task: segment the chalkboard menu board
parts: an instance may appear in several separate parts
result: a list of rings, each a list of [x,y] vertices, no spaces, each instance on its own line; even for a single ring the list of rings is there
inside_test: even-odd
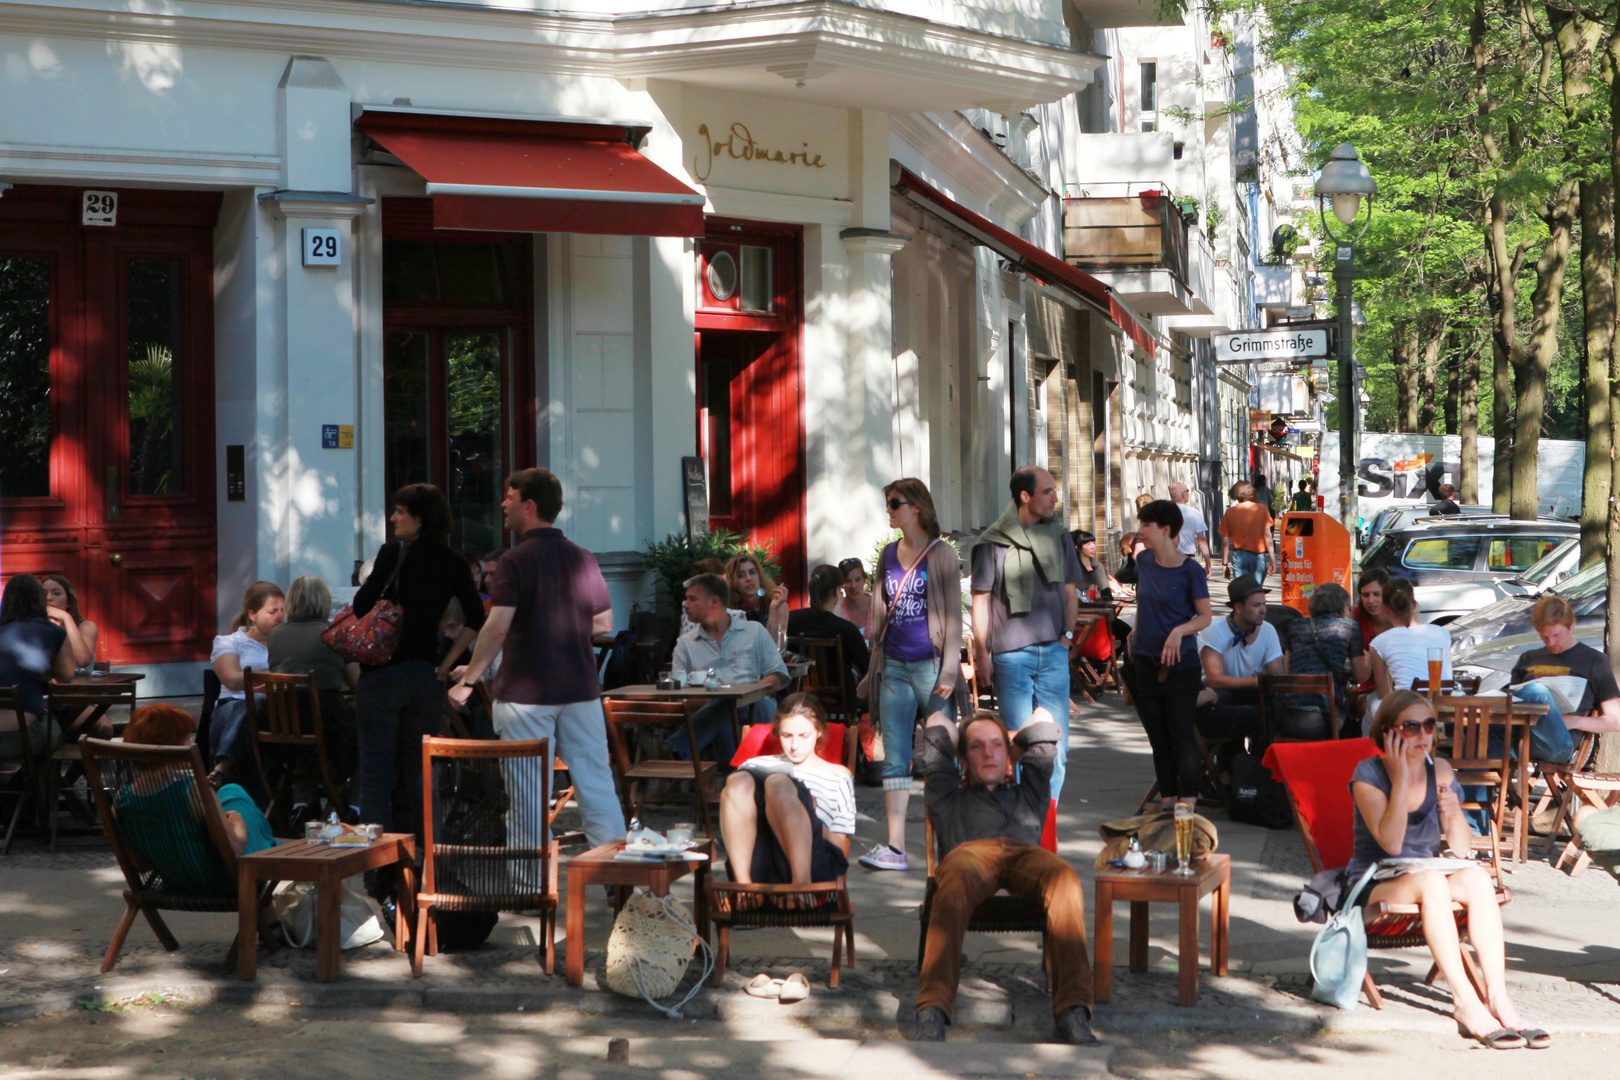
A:
[[[709,512],[704,465],[701,457],[682,457],[682,469],[689,538],[696,539],[709,531]]]

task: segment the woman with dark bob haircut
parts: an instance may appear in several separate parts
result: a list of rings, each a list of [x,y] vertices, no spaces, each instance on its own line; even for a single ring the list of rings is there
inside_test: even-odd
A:
[[[1357,764],[1349,785],[1355,802],[1353,855],[1346,873],[1353,884],[1371,866],[1388,859],[1435,857],[1444,842],[1456,856],[1470,857],[1470,832],[1460,805],[1462,795],[1449,762],[1434,757],[1437,721],[1429,700],[1414,691],[1399,689],[1385,697],[1371,723],[1369,738],[1380,753]],[[1494,886],[1485,871],[1476,864],[1455,870],[1425,870],[1374,881],[1357,898],[1358,904],[1392,903],[1420,905],[1424,938],[1451,992],[1459,1034],[1494,1049],[1550,1046],[1550,1034],[1527,1026],[1516,1012],[1505,985],[1505,946],[1503,926]],[[1468,975],[1452,907],[1454,901],[1466,907],[1468,932],[1479,961],[1487,994],[1482,1002]]]
[[[358,733],[360,813],[364,822],[384,825],[387,831],[421,833],[421,737],[439,734],[445,713],[448,670],[474,639],[486,616],[466,558],[445,546],[452,518],[444,495],[432,484],[409,484],[395,493],[393,514],[394,540],[378,550],[371,573],[355,595],[352,611],[363,618],[383,598],[399,605],[403,614],[397,647],[386,664],[362,667],[355,695]],[[458,599],[467,620],[441,664],[437,633],[443,613],[452,598]]]

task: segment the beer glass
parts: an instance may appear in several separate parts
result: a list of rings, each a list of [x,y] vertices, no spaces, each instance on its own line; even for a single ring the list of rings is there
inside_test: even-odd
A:
[[[1191,804],[1178,802],[1174,809],[1174,822],[1177,865],[1176,874],[1191,875],[1195,873],[1192,864],[1192,845],[1194,808]]]

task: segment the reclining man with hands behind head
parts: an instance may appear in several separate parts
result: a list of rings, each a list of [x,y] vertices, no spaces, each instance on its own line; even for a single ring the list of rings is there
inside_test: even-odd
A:
[[[1092,1001],[1092,973],[1087,951],[1082,886],[1074,867],[1039,844],[1047,812],[1060,729],[1046,710],[1038,707],[1013,739],[996,712],[981,710],[959,730],[942,711],[931,714],[924,735],[925,802],[942,857],[938,870],[919,981],[917,1012],[919,1041],[942,1041],[951,1018],[959,979],[963,939],[973,912],[999,889],[1042,900],[1047,916],[1047,947],[1053,982],[1053,1012],[1059,1040],[1076,1045],[1097,1044],[1089,1025]]]

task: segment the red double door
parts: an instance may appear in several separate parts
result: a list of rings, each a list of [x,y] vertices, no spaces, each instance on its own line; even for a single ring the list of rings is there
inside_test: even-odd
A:
[[[0,575],[60,573],[75,584],[82,615],[100,626],[99,659],[124,664],[206,659],[215,629],[217,564],[213,360],[213,231],[221,201],[218,194],[137,190],[119,191],[115,225],[81,225],[82,189],[19,185],[0,199]]]
[[[798,597],[806,587],[805,522],[805,447],[801,353],[802,295],[800,283],[801,239],[799,229],[709,218],[700,253],[698,306],[696,314],[699,447],[707,468],[711,527],[737,533],[774,551],[785,582]]]

